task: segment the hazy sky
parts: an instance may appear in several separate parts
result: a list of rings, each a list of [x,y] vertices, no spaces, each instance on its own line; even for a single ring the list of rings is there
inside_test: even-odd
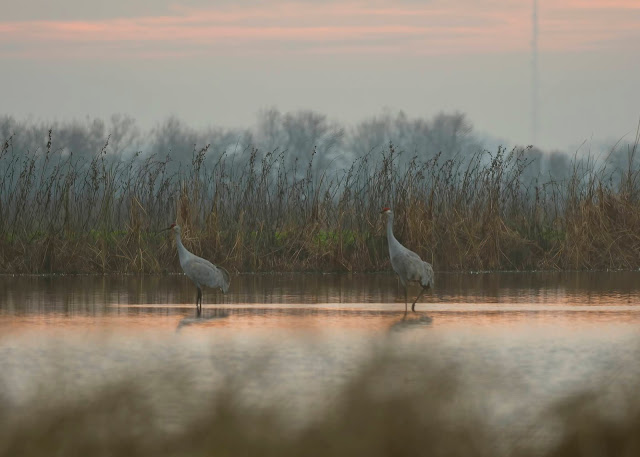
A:
[[[384,109],[403,110],[409,115],[429,117],[441,111],[465,111],[476,130],[516,143],[531,143],[531,27],[532,1],[499,0],[303,1],[224,1],[114,0],[99,3],[82,0],[22,0],[4,4],[0,21],[0,113],[39,119],[83,119],[86,115],[106,118],[117,112],[134,116],[142,127],[149,127],[173,114],[192,126],[251,126],[259,109],[276,107],[283,111],[313,108],[334,120],[351,123],[379,113]],[[640,0],[539,0],[539,146],[566,149],[585,140],[615,140],[634,130],[640,117]]]

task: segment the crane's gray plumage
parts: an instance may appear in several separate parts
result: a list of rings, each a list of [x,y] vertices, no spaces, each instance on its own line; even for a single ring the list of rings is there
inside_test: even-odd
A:
[[[230,278],[229,274],[224,268],[215,265],[207,260],[197,256],[187,250],[182,243],[181,238],[181,230],[178,225],[172,224],[167,230],[172,229],[175,234],[180,264],[186,276],[194,282],[198,290],[197,301],[196,299],[197,314],[200,315],[202,308],[202,287],[218,288],[226,295],[230,284]]]
[[[407,283],[411,281],[419,282],[422,288],[412,305],[412,311],[415,311],[415,304],[424,292],[426,290],[434,286],[434,275],[432,266],[428,263],[423,261],[416,253],[403,246],[395,237],[393,233],[393,211],[389,208],[385,208],[380,212],[387,215],[387,236],[390,258],[393,269],[397,274],[404,288],[405,294],[405,313],[407,310]]]

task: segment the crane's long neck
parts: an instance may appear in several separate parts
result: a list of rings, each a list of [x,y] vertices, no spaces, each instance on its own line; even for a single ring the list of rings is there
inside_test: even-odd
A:
[[[176,242],[179,256],[180,264],[182,265],[187,261],[191,254],[184,246],[181,240],[181,236],[180,233],[176,232]]]
[[[400,244],[395,237],[393,233],[393,215],[388,213],[387,218],[387,235],[389,250],[391,252],[393,252]]]

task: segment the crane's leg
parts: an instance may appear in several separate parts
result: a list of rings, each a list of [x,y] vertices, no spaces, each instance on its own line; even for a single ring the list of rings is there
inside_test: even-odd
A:
[[[406,284],[402,284],[404,285],[405,303],[405,314],[407,313],[408,301],[408,295],[407,286]]]
[[[201,314],[202,308],[202,291],[200,287],[198,287],[197,290],[198,291],[197,296],[196,309],[197,307],[197,314],[198,318]]]
[[[405,301],[405,313],[407,312],[408,300],[407,284],[400,275],[398,275],[398,279],[399,281],[402,285],[404,289]]]
[[[423,294],[429,287],[430,286],[425,287],[423,286],[420,292],[414,301],[412,305],[412,311],[416,312],[415,311],[415,305],[416,303]]]

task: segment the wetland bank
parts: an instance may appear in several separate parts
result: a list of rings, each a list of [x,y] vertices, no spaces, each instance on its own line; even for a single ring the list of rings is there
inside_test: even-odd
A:
[[[84,132],[86,144],[102,144],[87,152],[70,151],[66,144],[82,129],[63,130],[59,141],[54,130],[29,124],[12,136],[9,128],[0,151],[0,273],[157,273],[178,271],[177,256],[170,237],[157,232],[174,222],[181,226],[186,249],[225,267],[231,272],[369,272],[389,269],[380,209],[388,205],[394,208],[397,238],[440,271],[535,270],[626,270],[640,268],[640,172],[636,158],[640,129],[631,143],[620,143],[602,158],[588,153],[548,156],[532,148],[485,150],[468,136],[463,115],[442,115],[431,123],[399,118],[396,128],[432,142],[443,136],[451,141],[434,145],[443,149],[417,149],[417,144],[375,144],[364,152],[356,134],[340,142],[339,130],[320,123],[317,147],[289,142],[256,144],[250,136],[230,145],[221,132],[210,134],[217,143],[196,143],[202,137],[181,132],[178,124],[154,140],[152,152],[123,153],[122,136],[100,141],[92,131]],[[186,149],[173,150],[170,145],[183,135],[194,142]],[[39,135],[47,140],[44,144],[24,140]]]

